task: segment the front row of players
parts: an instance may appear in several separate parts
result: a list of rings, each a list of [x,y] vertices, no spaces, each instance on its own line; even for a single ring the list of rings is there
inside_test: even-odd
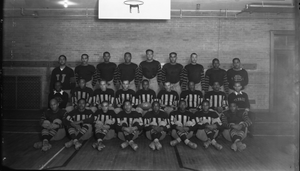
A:
[[[132,110],[132,101],[125,101],[123,104],[123,109],[120,113],[115,114],[114,110],[109,110],[109,102],[102,102],[101,107],[94,114],[90,109],[86,109],[86,102],[83,98],[78,100],[78,107],[69,113],[59,108],[59,104],[55,98],[50,101],[50,108],[43,115],[41,120],[42,132],[42,142],[38,142],[34,144],[34,148],[41,148],[44,152],[51,148],[49,141],[62,139],[65,135],[67,131],[71,140],[65,143],[65,147],[70,147],[74,145],[76,150],[82,146],[82,141],[90,138],[94,134],[97,140],[91,145],[96,149],[100,151],[105,147],[104,141],[117,137],[122,141],[121,146],[123,149],[129,146],[134,150],[138,150],[138,145],[133,141],[144,133],[151,142],[149,146],[152,150],[160,150],[162,146],[161,142],[169,133],[174,140],[170,141],[170,146],[174,146],[181,142],[194,149],[197,148],[197,144],[191,141],[190,138],[195,135],[199,139],[204,142],[204,147],[207,148],[211,145],[220,151],[223,147],[215,140],[219,133],[223,134],[224,138],[232,142],[231,149],[241,151],[247,147],[242,141],[247,136],[247,129],[252,123],[248,116],[248,113],[237,109],[236,103],[231,103],[229,109],[219,116],[216,112],[209,109],[209,101],[202,101],[202,110],[192,113],[186,109],[186,101],[183,100],[179,101],[178,110],[172,111],[169,115],[160,109],[160,103],[156,101],[152,103],[152,110],[147,112],[143,117],[142,114]]]

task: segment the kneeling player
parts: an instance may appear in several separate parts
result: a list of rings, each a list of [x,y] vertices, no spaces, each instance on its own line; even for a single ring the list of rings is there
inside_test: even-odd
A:
[[[246,137],[247,133],[247,129],[252,123],[248,116],[249,115],[242,110],[237,110],[237,106],[234,102],[230,104],[230,108],[229,110],[224,112],[221,116],[222,123],[225,128],[223,132],[223,136],[228,140],[233,142],[232,146],[231,144],[231,148],[235,151],[241,151],[245,149],[246,148],[246,144],[242,143],[242,140]]]
[[[125,100],[124,105],[124,110],[117,114],[116,117],[117,122],[116,129],[118,132],[118,136],[121,140],[125,141],[121,144],[121,146],[123,149],[127,147],[129,144],[132,148],[132,149],[136,151],[138,147],[138,146],[134,141],[139,135],[140,131],[142,130],[143,126],[142,114],[139,113],[135,111],[132,111],[132,106],[131,101]]]
[[[55,99],[51,99],[50,102],[50,109],[44,112],[40,122],[42,127],[43,127],[42,132],[42,142],[38,142],[34,144],[34,147],[37,148],[42,148],[43,151],[47,151],[48,150],[52,147],[49,141],[54,139],[57,135],[61,137],[57,139],[59,139],[63,138],[65,135],[65,130],[63,129],[59,129],[63,127],[62,123],[62,119],[66,111],[59,108],[59,104],[57,100]],[[58,132],[60,131],[62,132],[59,133],[63,135],[58,135]]]
[[[86,103],[85,99],[81,99],[79,100],[78,101],[78,108],[72,111],[66,115],[65,122],[66,125],[69,133],[71,137],[71,141],[65,143],[65,147],[69,148],[73,145],[75,145],[75,149],[78,150],[82,145],[81,140],[85,140],[91,137],[92,133],[92,128],[91,124],[93,123],[93,113],[90,109],[86,109]]]
[[[98,142],[93,143],[92,147],[100,151],[104,148],[105,148],[105,145],[101,142],[105,139],[109,140],[110,139],[115,137],[114,125],[115,123],[115,114],[113,110],[109,110],[109,104],[107,101],[103,101],[101,105],[101,109],[98,109],[94,114],[94,120],[95,134],[97,141]]]
[[[196,137],[203,141],[205,141],[204,143],[204,147],[207,148],[212,144],[216,149],[220,150],[223,148],[222,145],[218,144],[216,140],[215,139],[217,136],[219,132],[220,126],[221,128],[222,123],[220,119],[218,114],[214,111],[209,110],[209,101],[205,100],[202,103],[202,110],[198,112],[195,113],[195,115],[196,121],[198,125],[198,129],[196,135]]]
[[[171,131],[172,129],[171,136],[176,140],[172,140],[170,143],[171,146],[175,146],[176,145],[182,141],[187,145],[192,148],[197,148],[197,144],[194,143],[189,140],[193,135],[193,131],[196,125],[195,120],[192,113],[187,110],[186,109],[186,103],[184,100],[180,100],[179,105],[179,109],[170,113]]]
[[[144,116],[143,118],[144,120],[144,128],[146,132],[146,135],[148,139],[152,140],[152,141],[149,146],[152,150],[156,150],[155,149],[159,150],[163,147],[162,146],[159,141],[160,140],[164,139],[166,135],[166,131],[170,128],[168,115],[164,112],[160,110],[160,106],[159,102],[155,101],[152,105],[152,111],[147,112]]]

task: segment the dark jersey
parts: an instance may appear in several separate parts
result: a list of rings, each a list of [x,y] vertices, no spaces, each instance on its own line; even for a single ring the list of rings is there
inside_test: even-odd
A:
[[[154,60],[150,62],[144,61],[141,62],[138,68],[137,77],[137,83],[140,84],[143,78],[144,77],[148,79],[151,79],[157,76],[157,81],[160,82],[162,81],[161,74],[161,66],[160,62]]]
[[[169,63],[168,63],[164,65],[162,69],[162,73],[163,83],[168,82],[172,83],[173,84],[174,84],[182,80],[181,78],[183,69],[183,66],[181,64],[177,63],[174,65],[173,65]]]
[[[208,92],[209,86],[213,86],[214,82],[218,82],[222,87],[224,84],[224,89],[227,93],[228,91],[228,87],[227,74],[225,70],[220,68],[218,69],[211,68],[207,70],[205,74],[206,82],[204,89],[204,91]]]
[[[243,88],[244,88],[244,86],[248,85],[248,72],[244,69],[241,68],[241,69],[237,71],[231,68],[227,72],[227,79],[229,83],[229,88],[233,90],[235,89],[233,87],[235,82],[240,82]]]
[[[83,110],[85,111],[79,111],[78,109],[74,109],[74,110],[66,114],[65,120],[67,124],[68,124],[72,123],[70,122],[83,121],[83,123],[85,123],[92,124],[94,120],[93,116],[93,112],[91,110],[85,109]]]
[[[74,78],[74,71],[70,67],[66,66],[65,67],[62,71],[59,67],[54,68],[51,75],[50,87],[50,91],[52,91],[54,88],[55,82],[60,81],[62,84],[62,90],[70,90],[74,88],[75,87],[75,83],[71,83],[71,78]]]
[[[143,117],[144,124],[144,128],[146,131],[150,131],[154,125],[157,126],[162,126],[165,132],[166,131],[170,128],[170,122],[168,114],[162,111],[160,111],[157,113],[154,112],[156,111],[148,111]],[[163,122],[161,121],[165,122],[165,125],[161,123]]]
[[[171,129],[176,129],[176,126],[180,126],[177,124],[179,123],[183,126],[189,126],[190,128],[190,130],[191,132],[196,124],[195,119],[193,114],[187,110],[183,111],[177,110],[176,111],[172,111],[170,114],[170,119]],[[191,125],[188,124],[189,120],[191,124]]]
[[[76,81],[79,82],[77,81],[81,78],[85,79],[86,82],[90,81],[94,78],[96,74],[96,70],[94,66],[92,65],[82,66],[84,65],[80,65],[75,67],[75,73]]]
[[[42,124],[44,120],[47,120],[51,122],[52,124],[55,119],[60,119],[62,121],[64,116],[66,113],[66,111],[61,109],[60,108],[57,112],[53,112],[53,110],[49,109],[44,112],[43,113],[41,118],[41,122]],[[60,127],[62,126],[61,124]]]
[[[115,76],[115,80],[121,84],[122,81],[127,80],[131,82],[131,81],[135,80],[136,76],[137,68],[138,68],[137,64],[133,63],[128,64],[122,63],[123,64],[119,64],[116,70]]]
[[[143,123],[142,114],[139,113],[135,111],[131,111],[130,113],[126,113],[125,111],[122,111],[116,115],[117,124],[116,125],[116,129],[119,133],[121,130],[123,125],[126,124],[126,127],[132,126],[130,127],[137,126],[140,131],[143,127]],[[135,121],[138,121],[139,124],[135,124],[134,126]]]
[[[94,106],[101,104],[102,104],[103,101],[107,101],[110,104],[114,104],[114,90],[107,88],[106,91],[103,91],[100,89],[95,90],[93,94],[93,100]]]
[[[185,100],[187,105],[187,109],[194,108],[200,108],[201,106],[201,104],[203,100],[203,95],[201,91],[197,90],[193,91],[189,90],[186,90],[182,92],[180,96],[180,99]]]
[[[156,95],[154,91],[155,90],[149,89],[147,90],[141,89],[137,91],[136,94],[136,105],[138,105],[145,102],[148,102],[152,104],[152,102],[156,99]]]
[[[114,73],[116,69],[117,65],[114,63],[111,62],[107,63],[103,62],[101,63],[96,66],[97,72],[97,79],[96,79],[97,81],[104,80],[109,81],[113,80],[114,76]]]
[[[118,89],[115,96],[116,104],[119,105],[123,105],[124,101],[127,100],[131,101],[133,105],[134,103],[135,105],[135,91],[131,89],[129,89],[125,91],[123,89],[119,89],[119,91]]]
[[[205,126],[208,125],[216,124],[219,129],[222,124],[222,123],[219,116],[216,112],[212,111],[205,111],[201,110],[203,111],[197,111],[195,114],[195,118],[198,125],[198,128],[201,129],[205,129]]]
[[[169,91],[171,92],[164,90],[162,90],[158,93],[157,98],[159,100],[162,105],[169,106],[176,106],[179,99],[179,96],[177,92],[173,90]]]
[[[186,80],[183,85],[182,83],[182,89],[187,91],[188,87],[187,83],[192,81],[193,82],[196,84],[200,83],[201,81],[201,86],[204,87],[205,85],[204,69],[202,65],[200,64],[189,64],[185,66],[183,72],[184,77],[186,77]]]
[[[225,128],[229,129],[231,124],[241,124],[244,126],[242,127],[247,127],[251,125],[252,123],[248,116],[248,114],[243,111],[245,110],[237,110],[234,112],[227,110],[221,116],[222,123]]]
[[[59,108],[66,108],[66,107],[68,100],[68,94],[62,90],[59,92],[58,92],[54,90],[54,91],[51,92],[48,96],[48,106],[50,109],[50,103],[49,103],[51,99],[55,99],[53,98],[57,99],[57,100],[59,104]]]
[[[91,88],[87,87],[86,87],[82,89],[79,87],[75,87],[72,91],[71,89],[71,93],[72,101],[73,105],[77,105],[77,101],[82,98],[86,100],[86,104],[87,102],[89,106],[92,102],[93,98],[93,90]]]
[[[208,100],[210,103],[210,108],[214,109],[214,110],[218,107],[223,107],[223,109],[226,109],[228,105],[227,102],[226,94],[224,92],[220,91],[210,91],[205,94],[205,100]]]
[[[238,107],[239,108],[243,108],[243,109],[247,108],[250,109],[250,105],[247,93],[243,92],[238,93],[236,92],[232,92],[228,97],[228,103],[231,104],[233,102],[235,102]]]
[[[107,121],[110,120],[112,121],[112,124],[108,124],[111,126],[112,129],[113,127],[116,123],[116,115],[114,111],[113,110],[109,110],[105,113],[100,109],[96,111],[93,115],[94,119],[94,124],[96,121],[100,121],[104,124],[106,124]]]

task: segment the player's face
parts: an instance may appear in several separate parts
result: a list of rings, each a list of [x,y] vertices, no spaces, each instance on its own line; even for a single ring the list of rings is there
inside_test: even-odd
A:
[[[219,68],[220,64],[219,61],[215,60],[213,63],[213,68],[217,68],[215,69]]]
[[[229,107],[230,111],[235,112],[237,109],[237,105],[235,103],[231,103]]]
[[[50,107],[53,111],[57,111],[59,106],[58,102],[55,100],[51,100],[50,103]]]
[[[126,54],[124,57],[125,63],[130,63],[131,62],[131,58],[132,58],[130,54]]]
[[[82,88],[84,88],[86,85],[86,83],[84,79],[80,79],[79,83],[79,87]]]
[[[110,58],[110,54],[106,53],[105,53],[103,57],[104,62],[109,62]]]
[[[191,57],[191,63],[195,64],[196,62],[197,64],[197,55],[195,54],[194,53]]]
[[[185,102],[181,101],[179,105],[179,109],[181,110],[185,110],[186,106],[186,103]]]
[[[212,90],[219,91],[220,89],[220,84],[217,82],[214,83],[212,88],[214,89]]]
[[[61,65],[65,65],[66,63],[66,59],[63,57],[59,57],[59,64]]]
[[[156,112],[158,112],[160,108],[160,105],[158,103],[154,103],[153,107],[153,111]]]
[[[149,82],[145,81],[144,81],[142,86],[144,90],[148,90],[149,88]]]
[[[190,82],[189,84],[189,88],[192,92],[193,91],[195,90],[195,86],[194,82]]]
[[[234,60],[233,62],[233,66],[235,69],[239,69],[240,67],[240,61],[238,60]]]
[[[125,102],[124,106],[124,110],[127,112],[131,112],[132,106],[130,102]]]
[[[106,102],[102,103],[102,107],[101,105],[102,111],[106,113],[107,112],[109,107],[108,103],[107,104]]]
[[[60,91],[62,87],[60,82],[56,82],[58,83],[55,83],[55,89],[56,91]]]
[[[171,91],[171,83],[170,82],[166,82],[165,84],[165,88],[167,91]]]
[[[146,56],[147,60],[152,60],[153,58],[153,52],[149,51],[146,53]]]
[[[82,64],[84,65],[88,64],[88,60],[89,60],[88,56],[84,55],[81,57]]]
[[[122,87],[123,85],[123,90],[128,90],[129,88],[129,81],[123,81]]]
[[[208,111],[209,109],[209,103],[205,102],[202,104],[202,108],[204,111]]]
[[[100,87],[102,91],[106,91],[107,85],[105,81],[101,81],[100,83]]]
[[[81,110],[85,109],[86,104],[84,100],[80,100],[78,104],[78,108]]]
[[[242,87],[240,83],[235,83],[234,86],[235,91],[239,92],[242,88]]]
[[[169,56],[170,62],[171,63],[176,63],[177,57],[175,54],[171,54],[170,58]]]

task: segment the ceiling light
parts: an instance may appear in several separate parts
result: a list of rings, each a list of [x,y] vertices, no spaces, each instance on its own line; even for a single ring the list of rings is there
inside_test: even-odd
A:
[[[61,0],[63,1],[59,1],[58,4],[60,4],[64,6],[66,8],[70,5],[76,5],[77,3],[72,2],[68,0]]]

